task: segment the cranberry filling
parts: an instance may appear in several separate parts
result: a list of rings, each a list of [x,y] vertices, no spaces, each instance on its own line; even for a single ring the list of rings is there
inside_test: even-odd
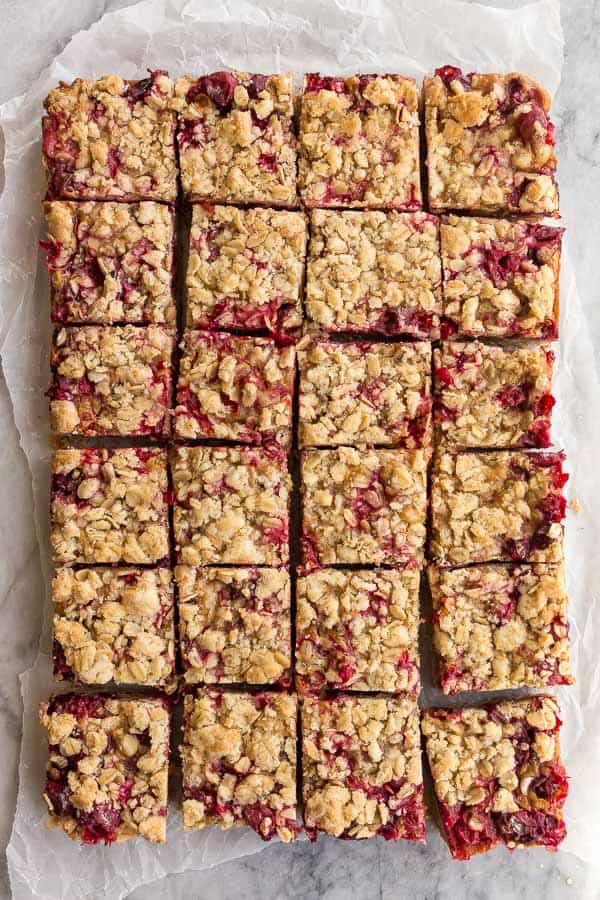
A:
[[[108,151],[107,160],[107,165],[109,172],[110,178],[115,178],[121,164],[119,153],[117,149],[111,146]]]
[[[189,118],[184,120],[178,131],[177,138],[178,144],[182,150],[187,146],[197,147],[205,144],[209,141],[210,133],[208,126],[199,119],[193,119]]]
[[[116,839],[121,817],[121,810],[108,803],[95,804],[89,812],[80,812],[78,819],[79,823],[83,830],[82,839],[84,844],[95,844],[103,840],[107,844],[113,843]]]
[[[75,674],[67,662],[66,659],[63,647],[55,638],[53,644],[53,671],[55,678],[66,680],[75,680]]]
[[[445,385],[450,386],[454,385],[454,380],[452,375],[448,367],[443,366],[436,369],[435,374],[436,377],[439,382]]]
[[[289,528],[287,520],[281,520],[276,524],[265,529],[265,539],[271,544],[277,547],[281,547],[285,545],[289,542]]]
[[[45,793],[52,806],[52,811],[56,816],[63,817],[74,817],[76,813],[70,801],[71,792],[68,785],[67,772],[63,770],[60,777],[57,781],[49,777],[46,782]]]
[[[263,92],[266,88],[267,80],[267,76],[259,74],[252,76],[249,81],[245,86],[248,94],[251,99],[257,99],[259,94]]]
[[[535,126],[539,124],[541,130],[546,140],[548,133],[548,120],[542,108],[534,103],[531,110],[522,113],[515,118],[515,127],[517,132],[524,144],[535,144],[538,130]],[[548,143],[553,143],[553,140],[549,140]]]
[[[554,816],[538,810],[521,810],[514,813],[493,814],[498,832],[504,841],[522,845],[531,844],[539,844],[551,847],[557,847],[562,841],[566,834],[565,823]]]
[[[491,817],[480,807],[468,807],[460,806],[452,807],[441,805],[440,811],[449,847],[453,857],[457,859],[466,860],[479,851],[489,849],[497,843],[497,834]],[[476,824],[477,828],[472,828],[470,823]]]
[[[335,77],[321,76],[318,74],[307,74],[305,78],[305,83],[304,87],[305,93],[314,92],[325,90],[332,91],[339,94],[346,93],[346,86],[343,78]]]
[[[103,699],[87,695],[64,694],[54,697],[49,706],[49,713],[55,713],[70,714],[79,720],[88,717],[97,717],[103,715]]]
[[[458,331],[458,327],[456,323],[447,317],[443,316],[440,323],[440,328],[441,336],[443,340],[448,340],[454,334]]]
[[[276,155],[272,153],[261,153],[258,158],[258,164],[265,170],[273,174],[277,174],[279,167],[279,163]]]
[[[151,76],[128,84],[125,95],[131,107],[136,103],[144,101],[153,91],[155,87],[158,93],[162,93],[155,83],[159,76],[169,77],[166,70],[153,70],[147,69]]]
[[[546,800],[552,800],[553,803],[562,805],[568,794],[568,782],[565,769],[562,764],[552,763],[544,767],[540,775],[531,782],[530,790],[540,798]]]
[[[320,568],[320,562],[318,550],[318,544],[316,538],[312,535],[305,531],[302,536],[302,554],[304,564],[308,571],[312,571],[316,569]]]
[[[518,385],[512,385],[502,389],[497,392],[494,399],[503,407],[524,410],[528,407],[530,386],[529,383],[525,382]]]
[[[198,79],[196,83],[190,87],[186,95],[186,100],[191,103],[205,95],[210,99],[223,115],[230,111],[233,103],[234,91],[238,83],[234,75],[224,70]]]
[[[260,802],[256,802],[242,807],[242,816],[246,823],[258,833],[265,841],[269,841],[276,833],[276,812]]]
[[[445,65],[436,69],[434,74],[442,80],[448,89],[453,81],[457,81],[466,89],[470,88],[472,75],[471,73],[465,75],[459,67],[449,65]]]

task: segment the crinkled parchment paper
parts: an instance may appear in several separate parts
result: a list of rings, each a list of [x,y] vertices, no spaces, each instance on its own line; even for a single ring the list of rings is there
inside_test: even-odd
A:
[[[32,474],[42,561],[47,577],[50,570],[47,527],[48,449],[46,390],[49,339],[48,284],[37,243],[40,236],[43,181],[40,154],[40,121],[43,97],[57,81],[115,72],[127,77],[142,77],[146,68],[168,68],[172,75],[195,74],[229,66],[251,71],[322,71],[328,74],[391,71],[420,77],[438,65],[451,62],[469,70],[523,71],[541,80],[553,93],[558,86],[562,61],[562,37],[557,0],[544,0],[513,12],[446,0],[293,0],[286,2],[149,0],[105,17],[86,32],[78,34],[25,95],[5,104],[0,110],[6,143],[6,186],[0,202],[0,352],[20,437]],[[567,810],[569,835],[563,846],[589,862],[597,859],[596,837],[600,831],[600,780],[596,775],[600,750],[600,612],[597,593],[600,582],[600,555],[598,551],[600,479],[600,390],[596,380],[592,349],[569,261],[568,246],[579,224],[571,221],[563,270],[561,338],[557,353],[555,439],[568,453],[569,497],[578,499],[581,509],[568,515],[566,553],[577,686],[559,691],[564,715],[564,756],[572,778]],[[248,829],[183,834],[177,809],[170,810],[167,844],[158,848],[139,840],[116,846],[79,848],[60,833],[44,829],[45,809],[41,794],[45,753],[44,736],[37,722],[37,704],[50,691],[49,603],[47,599],[40,657],[33,669],[23,675],[24,732],[17,811],[8,856],[14,897],[79,898],[104,895],[114,900],[170,872],[204,868],[259,850],[264,844]],[[437,698],[430,688],[427,702]]]

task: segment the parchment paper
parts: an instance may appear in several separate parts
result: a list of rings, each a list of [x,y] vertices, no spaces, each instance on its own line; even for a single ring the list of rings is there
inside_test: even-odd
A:
[[[254,71],[322,71],[326,74],[393,71],[420,77],[442,63],[458,64],[468,71],[523,71],[539,79],[554,93],[560,81],[563,44],[558,1],[544,0],[513,12],[446,0],[322,0],[199,2],[176,0],[149,0],[105,17],[86,32],[78,34],[26,94],[0,107],[6,145],[6,186],[0,202],[0,352],[21,441],[31,470],[41,557],[47,580],[50,572],[47,525],[49,460],[46,399],[49,335],[48,284],[37,242],[40,236],[43,181],[40,154],[40,120],[43,98],[57,81],[115,72],[127,77],[143,77],[146,68],[168,68],[172,75],[195,74],[225,67]],[[578,685],[559,691],[564,720],[563,754],[572,779],[567,809],[569,835],[563,846],[586,861],[596,861],[600,826],[600,780],[596,774],[600,752],[600,611],[598,607],[600,498],[600,392],[595,373],[593,353],[569,261],[568,245],[575,239],[578,223],[569,221],[562,281],[561,339],[557,352],[554,441],[568,453],[569,497],[578,499],[581,510],[569,513],[566,536],[567,582],[570,595],[574,662]],[[82,848],[44,827],[45,809],[41,794],[45,756],[44,736],[37,722],[37,704],[50,690],[49,631],[50,602],[46,597],[40,656],[34,668],[22,676],[24,727],[17,812],[7,855],[14,897],[79,898],[104,895],[114,900],[167,873],[204,868],[263,848],[261,840],[246,828],[184,835],[177,809],[170,809],[167,844],[158,848],[138,839],[119,846]],[[430,687],[426,691],[428,703],[441,699]]]

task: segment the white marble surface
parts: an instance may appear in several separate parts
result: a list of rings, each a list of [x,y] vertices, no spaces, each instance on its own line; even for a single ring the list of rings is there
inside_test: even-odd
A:
[[[450,861],[437,836],[431,835],[428,855],[422,848],[396,848],[378,841],[355,845],[325,839],[314,845],[303,842],[293,847],[273,846],[254,856],[205,873],[176,876],[177,894],[211,900],[236,897],[242,900],[290,898],[340,900],[401,897],[428,898],[521,898],[600,898],[600,870],[585,865],[566,853],[551,855],[541,851],[510,855],[500,850],[464,865]],[[10,567],[0,567],[0,599],[3,626],[0,630],[0,743],[0,841],[3,846],[8,838],[15,800],[21,713],[17,675],[32,662],[41,620],[41,577],[35,562],[36,549],[27,470],[12,418],[7,392],[0,380],[0,478],[12,487],[12,499],[1,520],[0,535],[5,559],[11,559]],[[564,216],[569,222],[580,292],[586,305],[600,369],[600,283],[596,275],[598,230],[594,218],[600,203],[600,151],[597,88],[600,78],[600,3],[596,0],[564,0],[563,10],[566,50],[564,77],[558,100],[561,201]],[[126,0],[0,0],[0,102],[24,90],[76,31],[90,27],[105,12],[132,4]],[[164,888],[159,884],[136,892],[135,900],[155,900]],[[9,896],[3,859],[0,866],[0,897]],[[483,1],[485,5],[520,6],[515,0]],[[15,508],[25,512],[15,520],[10,513]]]

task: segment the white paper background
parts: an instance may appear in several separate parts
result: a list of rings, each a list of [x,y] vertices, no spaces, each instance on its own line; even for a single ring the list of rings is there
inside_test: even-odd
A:
[[[0,352],[21,442],[31,469],[37,513],[37,530],[46,577],[50,571],[47,528],[48,452],[46,390],[49,332],[48,285],[37,243],[40,233],[43,180],[40,158],[40,119],[43,97],[57,81],[115,72],[127,77],[140,77],[149,68],[168,68],[172,75],[235,67],[251,71],[322,71],[326,73],[395,71],[420,77],[442,63],[452,63],[469,70],[523,71],[541,80],[553,93],[559,85],[563,49],[558,2],[543,0],[515,12],[462,4],[453,0],[336,0],[306,0],[214,3],[151,0],[105,16],[88,31],[77,35],[27,94],[0,107],[0,123],[4,129],[6,188],[0,200]],[[568,452],[570,476],[569,495],[578,499],[581,510],[568,516],[566,551],[577,686],[559,691],[565,722],[562,748],[572,779],[567,809],[569,836],[562,847],[595,863],[600,822],[600,781],[596,773],[600,750],[600,616],[597,609],[600,560],[596,547],[600,518],[595,500],[600,494],[600,393],[594,370],[593,352],[569,262],[568,248],[578,224],[570,221],[562,282],[561,340],[557,353],[555,440]],[[140,840],[113,847],[83,848],[44,828],[45,810],[41,795],[45,754],[44,737],[37,723],[37,706],[50,687],[50,661],[43,651],[34,669],[23,676],[24,732],[17,814],[8,854],[14,897],[75,898],[104,895],[116,899],[167,873],[202,868],[262,849],[263,843],[247,829],[183,835],[177,810],[170,810],[168,843],[159,849]],[[48,621],[43,628],[42,649],[49,648]]]

